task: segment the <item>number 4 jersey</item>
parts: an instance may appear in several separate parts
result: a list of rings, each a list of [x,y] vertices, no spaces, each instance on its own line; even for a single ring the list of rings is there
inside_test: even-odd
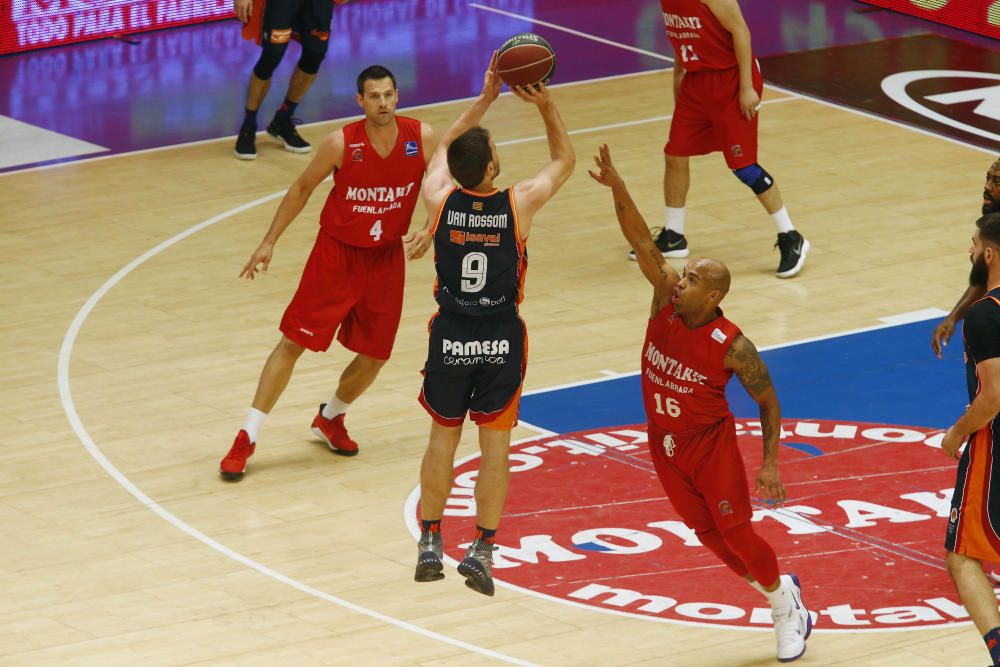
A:
[[[334,238],[345,244],[358,247],[369,247],[398,243],[408,229],[418,198],[426,163],[423,152],[420,121],[397,115],[398,138],[390,154],[384,158],[374,149],[365,129],[365,119],[346,125],[343,129],[345,141],[343,163],[334,176],[334,183],[320,217],[321,227]]]
[[[442,311],[472,316],[490,315],[509,311],[515,313],[522,298],[527,259],[526,245],[521,241],[512,189],[481,194],[456,187],[445,199],[439,209],[433,228],[436,273],[435,297]]]
[[[716,319],[698,328],[690,329],[676,313],[672,304],[660,310],[649,322],[642,357],[642,391],[648,421],[670,434],[682,436],[690,436],[702,431],[730,415],[725,388],[734,371],[724,366],[726,354],[735,337],[741,334],[739,328],[723,316],[720,309]]]

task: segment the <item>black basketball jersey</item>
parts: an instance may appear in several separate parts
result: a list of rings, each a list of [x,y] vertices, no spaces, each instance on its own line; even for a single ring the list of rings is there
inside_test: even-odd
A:
[[[524,278],[527,266],[527,250],[520,237],[512,189],[481,194],[456,187],[443,202],[433,227],[436,272],[435,297],[441,310],[471,316],[482,316],[515,311],[523,296]]]

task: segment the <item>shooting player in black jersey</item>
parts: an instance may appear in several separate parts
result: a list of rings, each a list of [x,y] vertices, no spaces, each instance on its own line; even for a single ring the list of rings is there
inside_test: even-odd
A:
[[[495,594],[491,573],[493,545],[507,491],[510,432],[517,422],[518,406],[526,364],[527,341],[525,326],[518,313],[527,265],[526,243],[535,214],[569,178],[575,165],[575,155],[564,124],[545,86],[513,89],[515,95],[538,108],[545,125],[551,159],[534,177],[501,191],[493,186],[501,168],[494,141],[478,124],[501,90],[494,53],[480,96],[446,132],[429,163],[421,192],[431,219],[437,277],[434,293],[440,310],[431,318],[429,348],[420,400],[432,418],[429,443],[420,469],[422,526],[415,581],[433,581],[443,578],[441,520],[454,475],[454,458],[467,412],[479,427],[481,462],[475,489],[477,532],[458,570],[470,588],[488,596]]]

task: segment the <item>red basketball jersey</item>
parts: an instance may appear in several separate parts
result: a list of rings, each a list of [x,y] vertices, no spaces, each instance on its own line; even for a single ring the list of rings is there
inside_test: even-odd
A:
[[[425,164],[421,138],[421,123],[417,120],[397,115],[398,138],[388,157],[384,158],[373,148],[365,130],[364,119],[343,127],[345,142],[343,164],[334,176],[334,185],[329,194],[320,218],[320,223],[324,230],[343,243],[354,246],[369,247],[398,242],[408,229],[413,212],[418,200]]]
[[[689,329],[675,312],[673,305],[668,305],[649,321],[642,358],[642,384],[644,404],[648,421],[672,434],[684,436],[693,435],[729,416],[730,412],[724,389],[734,371],[724,367],[725,356],[734,338],[741,333],[739,328],[723,316],[720,309],[716,319],[698,328]]]
[[[675,52],[675,58],[685,69],[692,72],[704,70],[724,70],[739,66],[734,51],[732,35],[723,26],[707,6],[700,0],[660,0],[666,31]]]

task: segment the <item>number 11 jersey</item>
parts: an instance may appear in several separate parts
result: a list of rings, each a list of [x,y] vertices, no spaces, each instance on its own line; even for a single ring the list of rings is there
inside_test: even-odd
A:
[[[435,298],[442,311],[471,316],[484,316],[508,312],[515,313],[522,299],[527,260],[526,246],[521,240],[512,189],[479,193],[456,187],[445,199],[439,209],[432,229],[436,267]]]

